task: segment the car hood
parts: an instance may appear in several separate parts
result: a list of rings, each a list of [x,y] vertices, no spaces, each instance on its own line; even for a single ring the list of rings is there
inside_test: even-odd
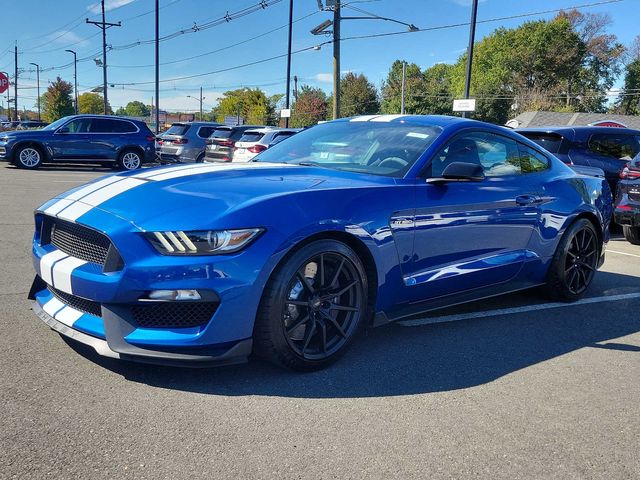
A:
[[[27,137],[42,136],[47,134],[47,131],[33,129],[31,130],[15,130],[0,132],[0,138],[7,136],[9,136],[14,138]]]
[[[225,219],[236,213],[242,219],[242,210],[276,196],[298,194],[309,190],[328,189],[363,188],[394,183],[394,179],[316,167],[252,162],[245,164],[202,164],[155,168],[106,177],[58,196],[59,201],[45,204],[42,208],[47,214],[56,214],[61,218],[91,225],[91,210],[98,209],[108,212],[130,222],[140,229],[152,231],[167,229],[203,229],[224,225]],[[261,219],[251,218],[254,223]]]

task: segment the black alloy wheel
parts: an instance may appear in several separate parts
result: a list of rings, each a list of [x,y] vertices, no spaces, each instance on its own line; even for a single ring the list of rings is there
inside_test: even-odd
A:
[[[276,363],[298,370],[313,370],[324,367],[337,358],[351,342],[367,310],[367,284],[363,266],[356,254],[347,245],[331,240],[321,240],[307,245],[297,252],[276,272],[266,289],[257,322],[255,335],[258,352]]]
[[[592,223],[586,219],[579,219],[568,228],[560,242],[550,267],[546,289],[549,296],[554,299],[569,301],[577,300],[584,294],[592,282],[597,268],[599,256],[599,245],[598,236]]]

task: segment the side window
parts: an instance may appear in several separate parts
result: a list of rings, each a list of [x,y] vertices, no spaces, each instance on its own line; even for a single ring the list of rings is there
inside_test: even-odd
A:
[[[294,134],[293,132],[286,132],[284,133],[276,134],[273,139],[271,143],[271,144],[275,144],[279,143],[287,138],[288,138]]]
[[[604,134],[595,134],[590,137],[588,144],[588,149],[592,152],[599,155],[625,160],[631,160],[640,150],[637,140],[631,135],[606,133]]]
[[[120,133],[134,133],[138,130],[136,126],[132,123],[128,121],[117,120],[113,120],[113,121],[115,125],[115,130],[113,131]]]
[[[100,119],[94,118],[91,124],[90,130],[89,131],[93,133],[108,133],[114,131],[114,121],[107,119]]]
[[[208,138],[212,134],[215,129],[215,127],[200,127],[200,128],[197,135],[201,138]]]
[[[522,173],[532,173],[544,171],[549,167],[549,159],[545,156],[533,149],[519,143],[520,153],[521,169]]]
[[[431,177],[441,176],[447,166],[452,163],[457,162],[473,163],[482,166],[485,176],[491,177],[521,174],[519,151],[516,142],[508,138],[486,132],[473,132],[458,136],[448,143],[434,158],[431,165]]]
[[[66,125],[70,133],[87,133],[89,130],[91,122],[91,118],[80,118],[72,121],[67,124]]]

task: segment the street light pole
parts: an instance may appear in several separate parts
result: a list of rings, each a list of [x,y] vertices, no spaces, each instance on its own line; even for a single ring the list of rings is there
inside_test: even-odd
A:
[[[466,73],[464,97],[465,99],[469,99],[470,91],[470,86],[472,74],[472,66],[474,46],[477,14],[478,0],[473,0],[470,25],[469,42],[467,53],[467,60]],[[467,118],[467,112],[462,112],[462,117]]]
[[[333,26],[333,119],[337,119],[340,118],[340,40],[341,4],[340,0],[335,0]]]
[[[37,80],[37,99],[38,117],[38,121],[41,121],[41,117],[40,96],[40,90],[39,71],[40,67],[38,64],[34,63],[30,63],[30,65],[36,66]]]
[[[406,63],[403,59],[402,68],[402,73],[401,94],[401,114],[405,114],[405,75]]]
[[[290,108],[290,97],[291,63],[292,37],[293,9],[293,0],[290,0],[289,9],[288,41],[287,67],[286,82],[286,87],[285,108],[288,109]],[[289,118],[288,115],[285,119],[285,127],[289,128]]]
[[[155,0],[155,88],[156,110],[155,115],[156,131],[156,135],[158,135],[160,130],[159,121],[159,0]]]
[[[18,56],[17,41],[16,41],[14,50],[15,60],[14,84],[14,111],[15,115],[14,120],[18,120]]]
[[[199,116],[199,120],[202,121],[203,119],[203,100],[206,98],[203,95],[202,87],[200,87],[200,94],[199,98],[187,94],[187,98],[191,98],[196,100],[199,101],[200,108],[199,109],[200,114]]]
[[[65,51],[73,54],[74,58],[74,87],[75,109],[75,113],[77,116],[78,112],[78,98],[77,77],[77,56],[75,51],[67,49]]]

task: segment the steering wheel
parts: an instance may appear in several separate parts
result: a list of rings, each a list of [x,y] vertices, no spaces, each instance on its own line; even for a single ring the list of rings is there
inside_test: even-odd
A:
[[[381,167],[385,166],[385,163],[390,164],[395,164],[399,166],[399,168],[401,168],[406,167],[409,163],[408,161],[400,157],[394,156],[390,157],[385,158],[379,162],[377,166]],[[387,165],[388,169],[391,165]]]

